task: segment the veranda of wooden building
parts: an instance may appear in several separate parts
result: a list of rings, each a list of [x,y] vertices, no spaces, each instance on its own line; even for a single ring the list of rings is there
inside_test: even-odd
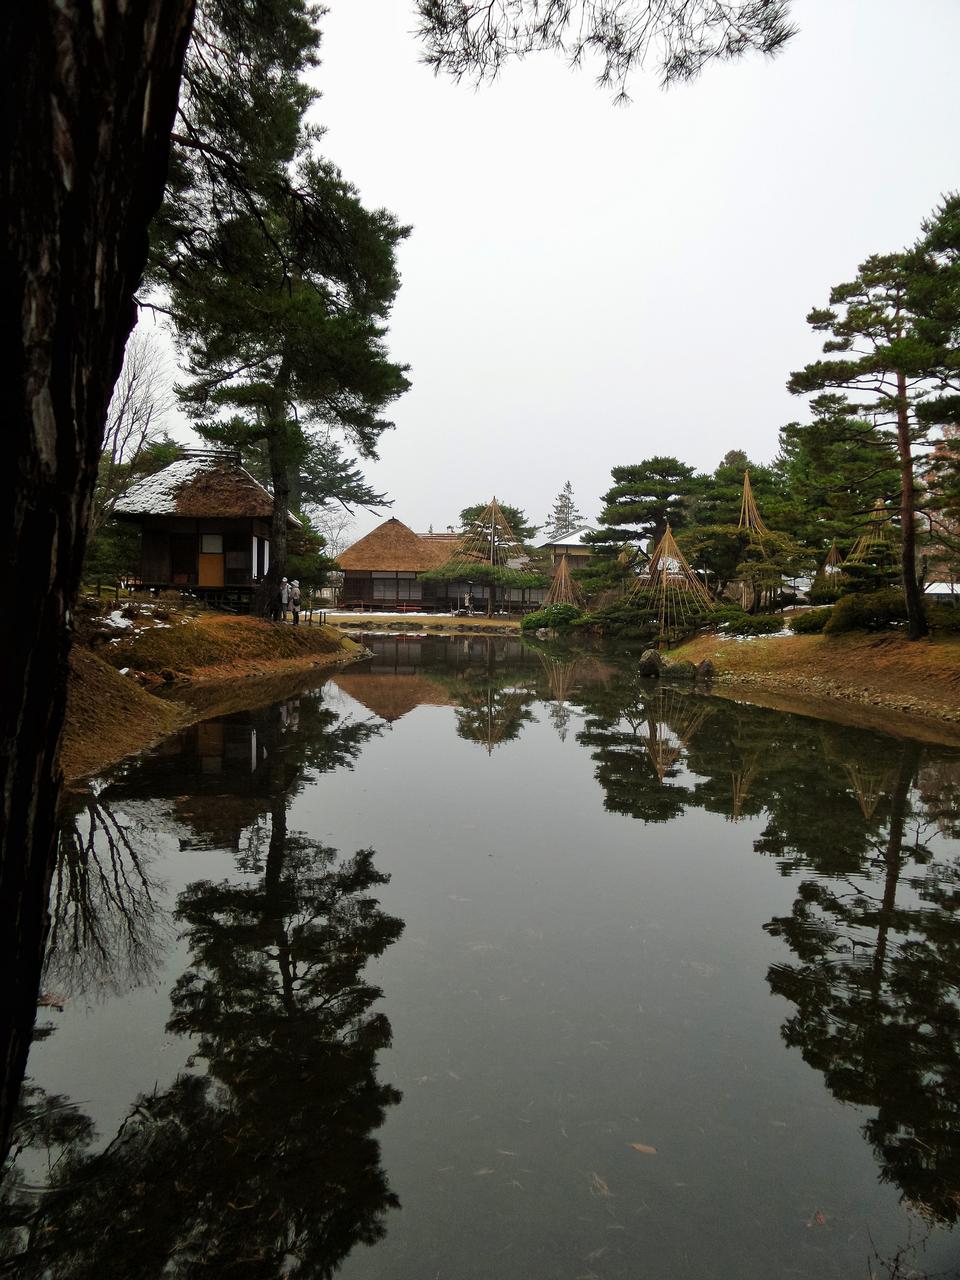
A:
[[[269,570],[273,497],[241,464],[239,455],[233,452],[191,450],[160,471],[136,483],[116,504],[114,518],[141,527],[140,582],[145,589],[168,588],[186,590],[213,603],[248,607],[255,588]],[[301,523],[288,511],[288,529],[297,530]]]
[[[336,557],[343,576],[339,604],[344,609],[395,611],[452,612],[465,608],[480,610],[486,607],[490,589],[488,585],[468,579],[448,581],[423,578],[425,574],[444,565],[461,542],[459,534],[417,534],[397,518],[391,517]],[[506,607],[518,610],[537,607],[546,592],[535,589],[507,588],[499,592]]]

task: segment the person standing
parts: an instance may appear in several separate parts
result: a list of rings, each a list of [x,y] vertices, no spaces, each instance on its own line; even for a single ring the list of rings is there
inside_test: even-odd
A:
[[[299,584],[298,580],[294,580],[290,587],[290,603],[292,611],[292,621],[294,626],[299,625],[299,620],[301,596]]]
[[[290,602],[290,593],[291,589],[287,577],[281,579],[279,596],[280,598],[280,622],[286,622],[286,612]]]

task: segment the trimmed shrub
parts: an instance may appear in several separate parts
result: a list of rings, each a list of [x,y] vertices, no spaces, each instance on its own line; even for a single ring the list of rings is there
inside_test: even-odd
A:
[[[807,610],[794,616],[789,619],[789,625],[794,634],[810,634],[821,633],[832,614],[834,608],[828,607]]]
[[[824,628],[824,634],[838,634],[854,630],[877,631],[891,629],[903,624],[907,617],[905,600],[902,591],[897,589],[887,589],[870,593],[857,592],[845,596],[834,606]]]
[[[570,604],[551,604],[522,617],[521,629],[525,631],[543,628],[549,628],[561,630],[571,627],[582,620],[584,616],[581,610],[577,606]]]
[[[780,616],[768,615],[750,615],[737,606],[720,606],[706,616],[705,620],[711,628],[729,635],[763,635],[778,632],[783,629],[783,620]]]
[[[951,634],[960,632],[960,606],[953,604],[945,604],[927,600],[924,604],[925,613],[929,626],[934,632]]]

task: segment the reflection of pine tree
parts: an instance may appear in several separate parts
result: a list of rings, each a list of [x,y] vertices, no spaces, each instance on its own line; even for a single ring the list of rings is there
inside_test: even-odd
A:
[[[607,687],[584,690],[581,695],[588,715],[576,741],[589,749],[596,764],[595,775],[604,792],[604,807],[610,811],[624,814],[649,822],[665,822],[680,815],[690,802],[691,792],[674,781],[688,740],[696,733],[700,699],[695,696],[665,689],[653,694],[641,680],[628,678]]]
[[[900,752],[884,838],[856,876],[803,881],[790,916],[771,920],[766,930],[787,942],[800,964],[773,966],[768,977],[772,990],[793,1002],[797,1009],[782,1028],[786,1043],[800,1048],[806,1061],[824,1073],[827,1085],[840,1100],[877,1108],[864,1129],[882,1165],[881,1177],[898,1185],[907,1199],[932,1218],[953,1223],[960,1215],[960,1013],[956,998],[956,977],[960,969],[960,868],[955,863],[923,865],[929,857],[917,834],[909,840],[910,789],[922,752],[916,744],[905,744]]]
[[[204,1073],[183,1075],[163,1093],[141,1097],[112,1142],[98,1155],[64,1160],[33,1222],[17,1274],[26,1277],[127,1277],[236,1275],[246,1277],[331,1276],[355,1243],[379,1239],[385,1211],[396,1204],[379,1164],[379,1146],[372,1134],[400,1095],[376,1080],[375,1054],[390,1041],[386,1017],[370,1010],[382,993],[362,976],[366,964],[398,937],[403,925],[383,913],[367,892],[387,879],[375,871],[370,850],[338,865],[335,852],[300,836],[287,836],[282,798],[275,804],[270,842],[259,878],[251,884],[196,882],[181,895],[177,914],[186,926],[193,963],[174,988],[171,1030],[193,1036]]]

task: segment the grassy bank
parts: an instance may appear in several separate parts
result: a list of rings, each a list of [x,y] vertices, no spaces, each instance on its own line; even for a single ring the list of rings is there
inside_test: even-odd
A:
[[[739,640],[714,634],[701,636],[672,652],[671,657],[699,662],[708,657],[714,664],[720,686],[734,686],[745,695],[762,691],[769,696],[753,699],[792,710],[806,708],[820,715],[828,705],[842,703],[857,710],[857,722],[911,731],[925,720],[940,722],[937,738],[960,741],[960,636],[943,636],[912,643],[896,632],[879,634],[850,633],[838,636],[808,635],[759,637]]]
[[[423,615],[371,613],[367,614],[327,612],[326,616],[328,623],[339,628],[366,631],[381,630],[415,632],[429,631],[462,634],[517,634],[520,630],[520,616],[498,615],[490,618],[480,615],[464,618],[457,618],[450,615]]]
[[[363,653],[360,645],[330,626],[293,628],[251,618],[147,608],[140,611],[130,607],[131,618],[119,612],[85,619],[81,637],[71,653],[66,720],[60,762],[68,781],[94,773],[152,744],[194,720],[275,701],[309,681],[312,671],[350,661]]]

